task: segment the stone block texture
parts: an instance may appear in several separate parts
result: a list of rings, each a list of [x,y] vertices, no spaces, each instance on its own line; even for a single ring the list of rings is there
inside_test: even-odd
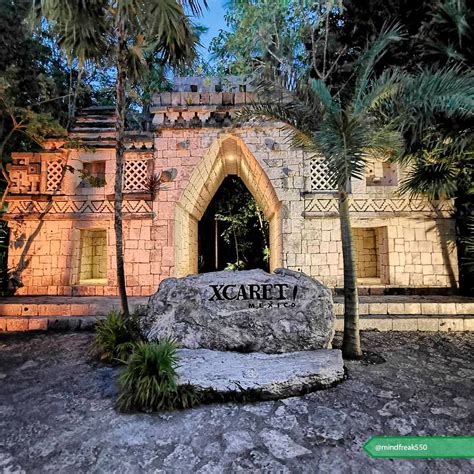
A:
[[[319,168],[316,180],[310,157],[292,147],[278,124],[268,123],[258,127],[220,128],[159,128],[146,150],[131,148],[126,152],[126,160],[137,162],[127,168],[130,173],[124,199],[124,240],[125,268],[129,295],[144,296],[153,294],[162,280],[171,276],[181,277],[198,272],[198,223],[226,175],[239,175],[270,222],[270,270],[281,267],[302,271],[329,286],[341,286],[343,282],[342,248],[336,197],[333,190],[316,188],[322,182]],[[18,194],[10,198],[7,217],[10,227],[9,268],[16,268],[23,284],[17,294],[40,295],[117,295],[113,209],[114,151],[100,149],[94,153],[83,150],[54,150],[68,163],[80,168],[85,162],[104,161],[106,185],[100,188],[86,188],[75,175],[66,174],[59,194],[53,195],[51,204],[31,194]],[[354,180],[351,207],[358,272],[362,283],[366,279],[368,284],[419,287],[449,287],[457,284],[456,252],[453,245],[454,225],[449,215],[450,205],[410,200],[398,194],[395,174],[403,171],[382,166],[370,168],[367,180]],[[176,178],[162,187],[155,195],[141,195],[147,190],[138,189],[150,174],[176,169]],[[376,175],[380,167],[380,180]]]

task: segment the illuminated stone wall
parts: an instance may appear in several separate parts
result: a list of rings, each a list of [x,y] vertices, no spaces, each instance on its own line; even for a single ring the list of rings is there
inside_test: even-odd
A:
[[[324,169],[301,151],[292,149],[285,134],[278,125],[269,123],[257,126],[180,128],[172,126],[162,127],[139,146],[129,146],[126,158],[135,162],[128,167],[129,177],[124,199],[124,237],[125,269],[129,294],[135,296],[152,294],[164,278],[197,272],[198,248],[198,222],[226,175],[239,175],[270,222],[271,269],[282,266],[305,272],[331,286],[341,286],[343,282],[342,250],[336,197],[323,178]],[[105,161],[106,185],[101,188],[81,187],[77,174],[66,173],[59,192],[48,199],[43,194],[25,195],[25,190],[36,190],[37,183],[48,182],[42,174],[28,184],[28,164],[18,164],[17,174],[18,192],[10,197],[8,215],[12,236],[9,252],[9,267],[17,269],[24,285],[17,294],[100,295],[117,295],[113,209],[114,151],[109,149],[67,151],[58,148],[42,154],[38,161],[33,153],[28,155],[29,163],[41,163],[36,168],[46,170],[44,163],[61,158],[79,168],[83,162]],[[401,171],[387,166],[371,166],[366,179],[352,182],[351,214],[357,248],[363,242],[366,261],[359,260],[359,275],[378,280],[370,283],[381,285],[419,287],[456,285],[457,274],[453,221],[449,218],[450,204],[408,199],[396,193]],[[169,169],[176,169],[175,181],[164,184],[153,200],[143,184],[147,176]],[[106,259],[106,274],[80,268],[89,251],[84,236],[101,243],[96,245],[101,270]],[[86,275],[99,275],[101,282],[92,282]]]
[[[81,284],[101,283],[103,284],[107,282],[107,239],[106,230],[84,230],[81,232],[80,253],[79,282]]]
[[[379,262],[380,257],[378,253],[378,248],[375,229],[371,228],[353,228],[353,237],[355,250],[357,275],[360,279],[365,278],[375,278],[380,277]]]

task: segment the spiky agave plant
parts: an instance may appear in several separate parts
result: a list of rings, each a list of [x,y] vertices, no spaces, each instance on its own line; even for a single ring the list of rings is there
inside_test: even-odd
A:
[[[109,312],[106,319],[97,323],[95,329],[95,336],[92,351],[96,358],[103,362],[111,363],[112,362],[125,362],[133,350],[135,343],[140,340],[140,336],[137,318],[134,316],[126,317],[119,311],[115,309]]]
[[[124,371],[119,378],[119,387],[120,393],[117,403],[117,408],[122,411],[131,411],[135,410],[148,412],[179,409],[192,407],[199,402],[199,398],[195,391],[189,386],[178,386],[177,375],[178,360],[175,342],[169,339],[165,339],[159,342],[141,342],[137,343]]]

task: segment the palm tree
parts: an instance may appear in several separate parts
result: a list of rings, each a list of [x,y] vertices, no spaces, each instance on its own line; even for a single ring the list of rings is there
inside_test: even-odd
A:
[[[462,66],[458,65],[433,71],[429,70],[413,75],[405,75],[400,85],[399,92],[387,109],[388,114],[398,118],[400,130],[405,138],[405,151],[398,159],[407,169],[407,175],[400,189],[411,196],[421,195],[433,200],[454,199],[455,217],[457,229],[460,279],[460,288],[463,293],[470,294],[474,288],[474,271],[467,261],[474,258],[472,247],[466,244],[472,241],[472,225],[470,221],[474,212],[474,74],[462,71]]]
[[[331,180],[337,192],[342,243],[344,274],[344,333],[342,350],[345,358],[356,359],[362,356],[359,332],[359,317],[356,267],[350,213],[351,178],[363,179],[366,160],[373,155],[396,156],[402,149],[402,140],[394,122],[386,119],[380,112],[380,105],[396,93],[398,88],[399,76],[398,72],[387,72],[373,79],[373,68],[377,61],[384,53],[390,43],[401,39],[399,26],[385,28],[369,49],[364,52],[359,59],[351,92],[333,94],[322,80],[301,81],[295,91],[285,91],[283,100],[277,102],[262,100],[243,110],[240,119],[268,117],[284,122],[296,146],[308,152],[310,156],[321,156],[325,158]],[[281,88],[273,82],[264,84],[265,89],[273,93],[282,93]]]
[[[200,0],[92,0],[87,2],[74,0],[34,0],[33,15],[39,22],[43,17],[50,23],[57,34],[61,47],[70,58],[77,57],[81,63],[87,59],[98,59],[109,53],[116,72],[116,161],[114,206],[115,214],[114,221],[116,245],[117,278],[123,314],[129,315],[123,255],[122,208],[123,193],[122,189],[126,100],[126,90],[128,82],[138,78],[146,65],[143,52],[153,52],[162,62],[175,64],[192,59],[195,55],[195,47],[197,40],[195,29],[186,13],[185,7],[193,14],[199,14],[201,10]],[[202,3],[207,6],[206,0]]]
[[[454,199],[454,217],[456,222],[459,275],[459,286],[462,294],[470,295],[474,290],[474,246],[474,228],[472,224],[474,217],[474,136],[473,127],[474,109],[474,77],[472,73],[474,31],[472,26],[473,12],[465,0],[438,0],[432,4],[429,20],[423,24],[417,36],[421,43],[419,53],[421,64],[431,64],[431,69],[405,76],[397,98],[393,101],[390,114],[400,118],[400,127],[406,140],[406,149],[400,160],[408,169],[408,175],[401,190],[411,195],[420,195],[433,200]]]

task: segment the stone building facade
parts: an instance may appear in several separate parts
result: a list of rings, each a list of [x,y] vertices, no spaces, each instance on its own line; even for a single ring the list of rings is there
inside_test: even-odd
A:
[[[237,86],[232,92],[213,92],[201,83],[198,92],[193,92],[186,82],[181,82],[180,91],[155,94],[153,108],[153,133],[128,132],[124,172],[124,242],[127,284],[130,295],[143,296],[152,294],[164,278],[195,273],[198,268],[198,223],[224,178],[229,175],[239,175],[270,222],[270,268],[286,267],[303,271],[332,287],[343,286],[343,274],[341,241],[335,192],[330,187],[324,162],[292,148],[279,123],[236,124],[232,121],[236,111],[255,97]],[[117,295],[113,218],[114,148],[113,110],[101,107],[82,111],[68,137],[74,141],[66,146],[64,140],[47,140],[41,153],[15,153],[9,168],[11,184],[6,218],[10,228],[9,267],[23,284],[16,294],[39,295]],[[404,172],[393,164],[376,160],[368,165],[365,179],[353,181],[351,207],[360,286],[395,287],[455,287],[457,278],[457,260],[454,242],[454,228],[449,204],[410,199],[397,193]],[[153,192],[153,177],[169,169],[175,177],[157,192]],[[104,185],[92,186],[85,176],[94,176]]]

